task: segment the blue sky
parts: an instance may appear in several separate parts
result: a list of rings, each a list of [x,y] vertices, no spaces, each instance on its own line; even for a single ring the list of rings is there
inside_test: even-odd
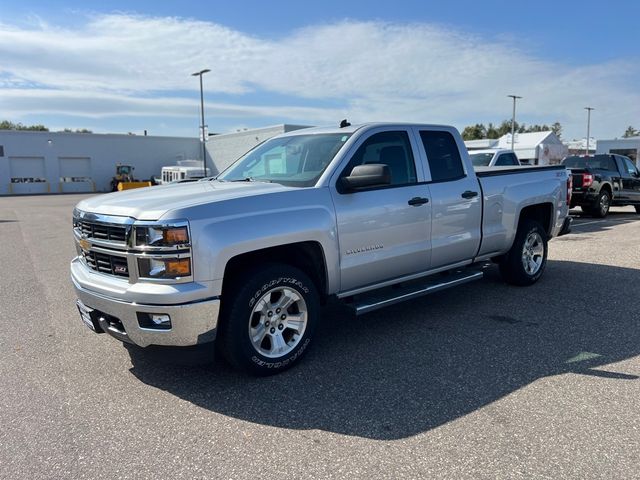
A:
[[[528,124],[562,122],[565,139],[583,137],[586,127],[585,105],[593,106],[592,134],[603,139],[621,135],[629,124],[640,129],[640,3],[633,1],[587,2],[540,1],[523,5],[497,1],[455,2],[398,1],[392,2],[198,2],[187,0],[179,2],[108,2],[108,7],[77,1],[56,2],[32,1],[0,3],[0,118],[27,123],[43,123],[52,128],[89,128],[97,132],[127,132],[187,136],[197,136],[199,96],[197,79],[188,74],[205,67],[213,71],[204,76],[206,121],[212,133],[279,123],[328,124],[347,117],[354,122],[394,120],[452,124],[461,129],[471,123],[497,123],[511,117],[510,93],[525,97],[518,103],[518,120]]]

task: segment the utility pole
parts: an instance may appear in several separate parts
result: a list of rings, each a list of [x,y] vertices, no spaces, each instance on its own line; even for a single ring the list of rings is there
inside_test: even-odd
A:
[[[515,95],[509,95],[507,96],[513,99],[513,110],[512,117],[511,136],[512,134],[511,141],[511,150],[514,150],[515,132],[515,124],[516,104],[516,100],[519,99],[523,98],[523,97]]]
[[[588,157],[589,153],[590,133],[590,121],[591,111],[596,109],[590,107],[585,107],[585,108],[588,112],[587,128],[586,147],[586,154]]]
[[[207,175],[206,162],[206,134],[205,129],[206,127],[204,117],[204,111],[203,88],[203,84],[202,75],[211,71],[208,69],[204,69],[200,71],[193,73],[192,76],[199,76],[200,85],[201,115],[201,126],[200,124],[201,132],[202,152],[203,170],[203,174],[206,178]]]

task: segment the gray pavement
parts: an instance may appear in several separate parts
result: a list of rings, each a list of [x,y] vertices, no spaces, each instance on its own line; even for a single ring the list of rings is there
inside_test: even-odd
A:
[[[0,479],[101,478],[550,478],[640,478],[640,301],[640,218],[631,208],[617,208],[603,221],[578,216],[571,235],[552,240],[547,270],[541,282],[527,289],[504,285],[493,267],[482,281],[357,318],[350,317],[338,304],[327,307],[316,343],[301,365],[279,376],[259,380],[238,374],[222,363],[208,364],[209,351],[174,352],[127,349],[110,337],[91,333],[78,318],[67,266],[74,253],[70,223],[71,209],[82,196],[0,197]]]

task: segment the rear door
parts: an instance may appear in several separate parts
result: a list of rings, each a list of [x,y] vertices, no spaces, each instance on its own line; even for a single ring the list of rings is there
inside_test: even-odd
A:
[[[430,264],[431,197],[428,185],[424,184],[424,175],[422,166],[416,163],[415,142],[407,128],[398,128],[391,131],[380,127],[371,131],[358,140],[332,182],[332,195],[336,212],[340,254],[341,288],[343,292],[359,287],[427,270]],[[382,164],[388,164],[391,174],[391,185],[345,192],[340,186],[340,178],[349,175],[355,166],[363,164]]]
[[[482,200],[479,183],[473,170],[468,171],[460,153],[464,147],[461,141],[457,142],[453,129],[428,129],[416,127],[415,132],[420,144],[421,152],[426,160],[425,164],[429,170],[424,174],[428,176],[432,202],[431,213],[431,267],[436,268],[472,259],[478,253],[481,237]]]
[[[620,156],[615,156],[620,167],[620,172],[622,180],[622,187],[624,192],[624,196],[633,202],[640,202],[640,174],[635,166],[628,158]]]

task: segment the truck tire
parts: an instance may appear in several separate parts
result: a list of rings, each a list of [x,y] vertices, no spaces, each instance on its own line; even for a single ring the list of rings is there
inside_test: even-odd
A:
[[[513,245],[502,261],[499,265],[500,272],[504,280],[510,284],[520,286],[527,286],[537,282],[542,275],[546,266],[548,248],[547,235],[540,223],[532,220],[523,220],[520,224]]]
[[[320,302],[316,286],[305,273],[294,267],[283,264],[266,264],[242,275],[247,281],[238,282],[229,288],[231,292],[228,298],[223,295],[221,317],[217,345],[223,357],[235,368],[256,376],[264,376],[279,373],[298,363],[310,345],[319,317]]]
[[[602,190],[599,195],[598,198],[591,211],[591,214],[596,218],[602,218],[606,217],[609,211],[610,206],[611,202],[611,196],[607,190]]]

